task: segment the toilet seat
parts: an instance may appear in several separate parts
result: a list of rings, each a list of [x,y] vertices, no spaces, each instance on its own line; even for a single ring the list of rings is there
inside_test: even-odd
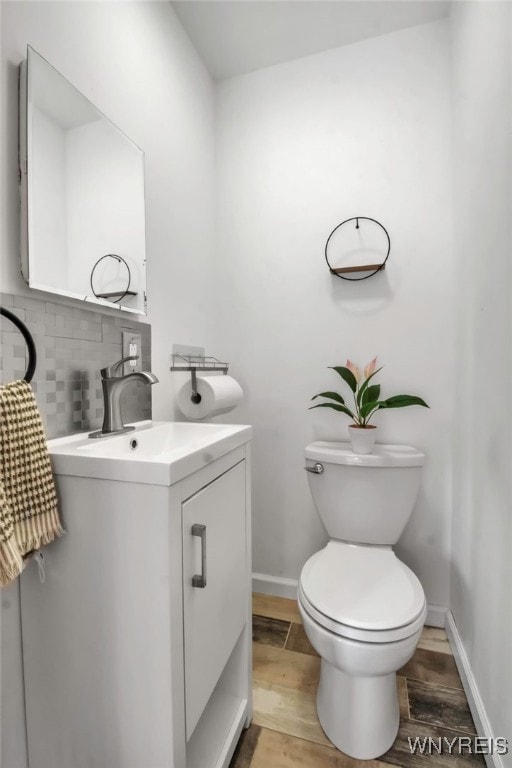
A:
[[[338,635],[363,642],[393,642],[412,635],[423,626],[426,615],[426,602],[422,586],[413,572],[399,560],[391,549],[387,548],[348,544],[340,541],[330,541],[324,549],[314,554],[307,562],[302,571],[299,583],[299,598],[304,609],[311,618],[326,629]]]
[[[424,625],[427,613],[426,602],[420,615],[410,624],[397,628],[389,630],[360,630],[353,627],[336,622],[322,614],[312,606],[305,596],[301,586],[299,584],[298,599],[303,609],[311,620],[336,636],[367,643],[391,643],[408,638],[415,634]]]

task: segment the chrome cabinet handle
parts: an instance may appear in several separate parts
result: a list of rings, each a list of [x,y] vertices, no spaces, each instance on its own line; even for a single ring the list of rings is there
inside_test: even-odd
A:
[[[206,526],[201,524],[193,524],[191,530],[191,534],[200,538],[201,542],[201,574],[192,576],[192,586],[199,588],[205,588],[207,583],[206,576]]]
[[[304,469],[309,472],[317,474],[322,474],[324,471],[324,467],[321,463],[317,462],[312,466],[305,466]]]

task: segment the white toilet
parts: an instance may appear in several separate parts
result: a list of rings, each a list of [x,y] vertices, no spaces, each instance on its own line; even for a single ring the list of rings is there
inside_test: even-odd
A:
[[[357,759],[373,759],[385,753],[395,741],[399,724],[399,711],[395,672],[412,657],[421,634],[427,611],[423,588],[414,573],[395,556],[392,547],[399,539],[412,512],[419,488],[424,454],[412,447],[395,445],[376,445],[373,454],[361,455],[353,453],[348,443],[314,442],[305,449],[310,488],[317,510],[330,538],[326,547],[312,556],[303,567],[299,582],[298,603],[307,637],[321,657],[321,675],[317,695],[318,718],[327,736],[339,750]]]

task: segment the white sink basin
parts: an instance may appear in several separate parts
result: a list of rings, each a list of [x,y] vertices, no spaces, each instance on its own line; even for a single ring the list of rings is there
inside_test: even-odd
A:
[[[54,473],[113,480],[161,485],[171,485],[203,467],[222,455],[241,446],[251,438],[252,430],[250,426],[180,422],[155,422],[148,421],[138,423],[135,430],[120,435],[90,440],[87,433],[49,440],[48,445]]]

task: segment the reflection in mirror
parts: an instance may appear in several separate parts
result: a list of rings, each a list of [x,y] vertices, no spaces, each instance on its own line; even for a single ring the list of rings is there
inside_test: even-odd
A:
[[[125,296],[137,295],[131,289],[131,271],[125,259],[115,254],[107,254],[99,258],[93,267],[90,278],[91,289],[94,296],[98,298],[109,299],[116,303],[120,303]],[[120,275],[119,270],[123,271],[124,266],[124,276]]]
[[[146,293],[145,264],[144,157],[142,151],[39,54],[28,46],[27,59],[22,66],[20,88],[20,141],[22,208],[22,272],[30,287],[139,313],[145,313]]]

